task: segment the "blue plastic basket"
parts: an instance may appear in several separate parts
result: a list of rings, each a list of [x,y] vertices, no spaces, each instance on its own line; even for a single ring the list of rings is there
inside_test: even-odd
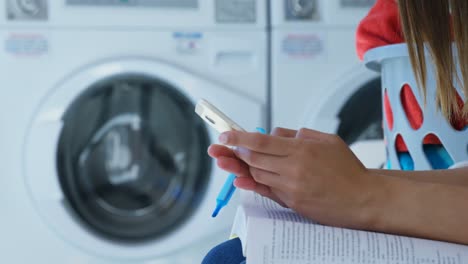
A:
[[[418,85],[412,69],[406,43],[375,48],[367,52],[364,58],[367,68],[381,72],[382,80],[382,98],[383,102],[386,93],[393,113],[393,124],[388,123],[385,115],[383,125],[387,151],[387,167],[391,169],[417,170],[444,169],[468,161],[468,132],[466,128],[459,130],[455,129],[436,107],[436,84],[434,68],[428,53],[426,52],[428,76],[427,81],[427,99],[425,104],[422,92]],[[412,127],[404,108],[401,97],[402,91],[407,84],[410,88],[423,114],[423,123],[417,127]],[[431,145],[423,144],[424,138],[431,134],[439,138],[441,144]],[[407,147],[407,152],[396,151],[396,140],[400,135]],[[458,83],[454,84],[461,98],[466,97]]]

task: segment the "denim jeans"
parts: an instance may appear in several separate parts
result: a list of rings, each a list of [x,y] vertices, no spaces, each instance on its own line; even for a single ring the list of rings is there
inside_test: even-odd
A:
[[[245,264],[246,260],[242,253],[242,248],[240,240],[237,238],[231,239],[222,243],[210,250],[203,260],[201,264]]]

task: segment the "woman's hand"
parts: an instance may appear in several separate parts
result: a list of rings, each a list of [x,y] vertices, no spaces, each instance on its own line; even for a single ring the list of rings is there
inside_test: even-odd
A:
[[[237,177],[234,183],[236,187],[257,192],[261,195],[270,198],[286,208],[288,206],[273,193],[270,187],[260,183],[256,182],[250,173],[250,166],[242,160],[238,158],[232,149],[222,145],[212,144],[208,150],[208,154],[212,157],[217,159],[217,165],[222,169],[236,175]],[[295,138],[297,131],[283,128],[275,128],[270,135],[281,137]]]
[[[325,224],[356,228],[368,226],[374,217],[373,202],[375,194],[378,190],[380,177],[371,176],[369,172],[355,156],[345,143],[337,136],[307,129],[297,131],[277,129],[274,135],[263,135],[258,133],[236,132],[227,132],[220,135],[220,142],[227,145],[237,147],[234,152],[228,148],[220,146],[212,146],[209,150],[210,155],[218,159],[218,164],[221,168],[234,173],[240,176],[235,183],[238,187],[256,191],[260,194],[271,198],[314,220]]]

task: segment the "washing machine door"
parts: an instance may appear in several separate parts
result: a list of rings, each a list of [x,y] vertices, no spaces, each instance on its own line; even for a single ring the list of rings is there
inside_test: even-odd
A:
[[[49,227],[67,240],[96,254],[111,257],[139,258],[166,254],[217,228],[208,226],[212,207],[205,201],[215,202],[215,186],[220,187],[222,178],[214,179],[211,174],[219,172],[206,152],[208,146],[217,137],[194,112],[196,100],[202,97],[224,106],[231,112],[242,102],[244,110],[252,114],[240,122],[248,127],[261,124],[261,105],[227,88],[180,69],[155,61],[140,59],[127,59],[104,62],[82,69],[63,80],[44,98],[32,120],[25,144],[25,176],[33,201]]]
[[[178,224],[187,219],[197,207],[206,188],[210,172],[211,160],[205,155],[209,142],[208,134],[202,121],[193,114],[194,105],[183,93],[166,83],[151,76],[130,73],[111,76],[90,86],[72,102],[62,117],[62,127],[58,143],[57,160],[57,169],[61,187],[70,205],[83,222],[92,230],[111,239],[130,241],[156,238],[177,228]]]

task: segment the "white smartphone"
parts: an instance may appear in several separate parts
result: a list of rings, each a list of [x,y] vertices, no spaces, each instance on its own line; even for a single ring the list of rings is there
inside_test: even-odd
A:
[[[231,119],[213,105],[204,99],[200,99],[197,103],[195,108],[195,112],[212,127],[220,133],[233,130],[242,131],[246,131]]]

